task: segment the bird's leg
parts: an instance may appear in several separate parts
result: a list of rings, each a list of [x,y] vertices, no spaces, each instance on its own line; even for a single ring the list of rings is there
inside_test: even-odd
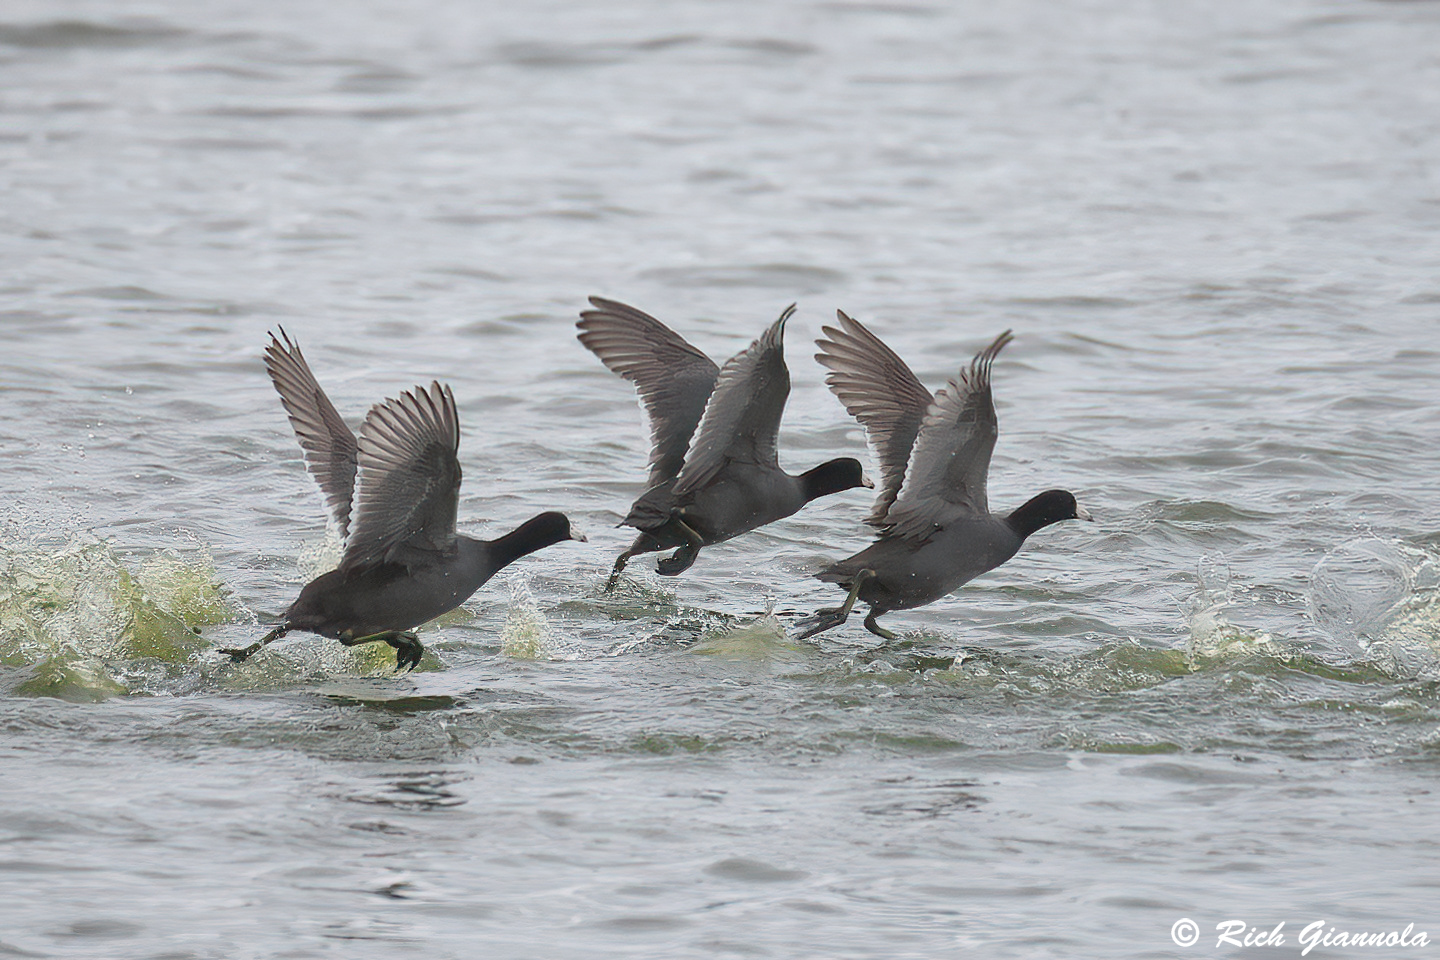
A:
[[[838,608],[824,608],[797,624],[797,628],[801,631],[796,638],[802,640],[845,623],[852,610],[864,583],[875,575],[873,570],[866,568],[857,573],[844,603]],[[867,618],[867,627],[874,615],[872,610],[871,618]]]
[[[872,607],[863,624],[868,631],[886,640],[894,640],[898,639],[898,634],[880,626],[877,621],[877,611]]]
[[[423,654],[423,648],[416,634],[411,631],[386,631],[361,637],[341,638],[341,642],[347,646],[354,646],[372,642],[384,642],[396,649],[397,663],[397,672],[407,672],[419,664]]]
[[[704,544],[704,538],[684,521],[677,511],[672,517],[672,522],[679,533],[685,538],[686,542],[669,557],[657,561],[656,569],[659,574],[666,576],[675,576],[687,570],[694,562],[700,549]]]
[[[616,560],[610,576],[605,587],[606,594],[613,591],[618,582],[625,567],[631,557],[635,555],[635,551],[631,549],[627,549],[618,556]]]
[[[282,637],[289,632],[290,625],[287,620],[282,622],[256,642],[244,648],[228,649],[219,649],[220,653],[230,656],[233,661],[237,663],[243,662],[249,657],[270,643]]]

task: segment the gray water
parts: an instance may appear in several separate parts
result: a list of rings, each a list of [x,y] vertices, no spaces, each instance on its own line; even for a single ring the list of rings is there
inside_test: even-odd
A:
[[[1298,956],[1300,927],[1439,931],[1440,745],[1440,5],[1426,2],[551,3],[8,0],[0,9],[0,724],[0,956],[138,958],[810,958]],[[838,306],[872,325],[934,390],[1002,329],[1017,335],[994,369],[1001,432],[989,493],[998,510],[1051,486],[1073,489],[1100,522],[1046,528],[1013,561],[937,604],[888,617],[902,639],[883,643],[855,623],[800,644],[784,628],[839,594],[809,574],[867,543],[861,490],[704,553],[682,579],[658,578],[648,557],[613,597],[600,592],[644,472],[646,433],[632,392],[575,342],[573,321],[590,293],[638,304],[720,359],[740,349],[789,303],[792,391],[780,456],[791,471],[862,450],[863,436],[825,389],[810,343]],[[393,678],[393,652],[294,634],[243,666],[212,652],[254,638],[339,551],[259,356],[277,324],[297,337],[337,407],[356,425],[370,404],[432,377],[453,385],[463,423],[462,529],[494,537],[542,509],[565,509],[590,536],[520,561],[422,636],[429,653],[415,674]],[[1227,918],[1286,931],[1284,948],[1217,948],[1214,926]],[[1317,948],[1309,957],[1415,956],[1436,948]],[[1170,938],[1181,917],[1203,932],[1187,951]]]

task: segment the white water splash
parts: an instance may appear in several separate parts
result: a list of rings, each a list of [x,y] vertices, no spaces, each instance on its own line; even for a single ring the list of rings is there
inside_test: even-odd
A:
[[[1253,655],[1282,656],[1285,650],[1271,635],[1263,631],[1248,630],[1233,623],[1227,614],[1237,605],[1231,570],[1223,554],[1201,556],[1197,570],[1197,592],[1191,601],[1188,613],[1190,636],[1186,650],[1186,658],[1192,667],[1199,661],[1236,658]]]
[[[510,581],[510,601],[501,640],[502,652],[510,658],[533,660],[572,660],[582,658],[584,652],[580,645],[554,628],[531,593],[528,580],[517,578]]]
[[[303,545],[296,560],[297,569],[306,582],[337,568],[344,551],[344,541],[339,537],[338,529],[333,524],[327,524],[325,539],[310,542]]]
[[[208,646],[196,630],[232,619],[234,612],[207,554],[187,558],[161,553],[144,560],[133,573],[103,540],[75,534],[62,543],[41,539],[22,539],[0,545],[0,658],[12,665],[32,665],[32,677],[22,684],[21,691],[88,701],[128,691],[132,679],[146,672],[136,663],[180,664]]]
[[[1397,540],[1368,537],[1341,544],[1327,553],[1313,568],[1308,608],[1312,621],[1341,647],[1404,675],[1434,668],[1440,650],[1440,556]]]

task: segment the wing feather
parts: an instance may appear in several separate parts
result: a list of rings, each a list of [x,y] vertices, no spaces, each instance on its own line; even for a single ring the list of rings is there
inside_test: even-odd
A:
[[[451,389],[433,381],[429,388],[419,387],[372,407],[360,431],[358,446],[358,482],[353,529],[339,568],[346,573],[384,563],[409,564],[454,548],[458,495],[462,474],[458,459],[459,419]]]
[[[902,486],[915,438],[934,399],[900,357],[858,321],[837,310],[839,327],[822,327],[826,339],[816,340],[821,351],[815,359],[830,370],[825,381],[847,411],[862,424],[878,463],[880,481],[875,503],[865,522],[877,526],[886,526],[888,514]]]
[[[590,297],[594,309],[581,312],[578,339],[612,371],[635,384],[650,422],[652,446],[648,484],[652,487],[678,476],[685,461],[686,453],[713,390],[719,370],[708,357],[656,319],[629,305],[597,297]]]
[[[298,346],[282,328],[277,336],[272,333],[270,343],[265,352],[266,368],[285,409],[303,452],[307,470],[314,477],[324,496],[331,516],[338,526],[342,538],[348,535],[357,466],[357,440],[320,386]]]
[[[792,303],[770,327],[745,350],[728,360],[722,367],[695,438],[674,487],[674,496],[681,497],[708,484],[729,462],[751,463],[778,468],[778,429],[791,384],[783,355],[783,327],[796,308]]]
[[[920,540],[927,539],[935,530],[958,518],[988,514],[987,485],[989,465],[998,434],[998,427],[991,386],[991,367],[998,352],[1012,339],[1011,331],[1004,332],[974,358],[970,365],[936,394],[917,435],[904,483],[887,517],[893,535]]]

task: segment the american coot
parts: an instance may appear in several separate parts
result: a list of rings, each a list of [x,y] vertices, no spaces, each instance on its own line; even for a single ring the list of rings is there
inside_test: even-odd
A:
[[[248,648],[221,650],[238,662],[292,630],[303,630],[336,639],[348,646],[382,641],[396,648],[398,668],[413,668],[421,659],[422,647],[413,629],[460,605],[494,574],[518,558],[565,539],[582,540],[562,513],[543,512],[497,540],[484,541],[456,534],[456,514],[462,470],[458,461],[459,421],[451,388],[433,382],[371,407],[356,440],[319,385],[296,344],[281,330],[266,349],[266,365],[303,450],[307,467],[319,485],[346,545],[338,568],[309,582],[275,628]]]
[[[617,559],[606,589],[612,589],[629,559],[636,554],[677,548],[675,554],[656,563],[659,574],[677,576],[693,563],[699,550],[791,515],[815,498],[859,486],[872,486],[856,458],[833,459],[795,477],[778,466],[777,447],[779,425],[790,387],[782,341],[785,322],[795,310],[793,305],[745,350],[718,368],[709,358],[653,317],[622,303],[591,296],[594,309],[581,312],[579,340],[612,371],[635,384],[649,416],[652,442],[648,485],[622,523],[642,531]]]
[[[1069,491],[1052,490],[1039,494],[1007,516],[991,515],[986,501],[987,474],[998,431],[990,380],[992,360],[1011,339],[1009,330],[999,336],[933,398],[905,363],[863,325],[837,310],[840,328],[826,327],[817,360],[832,371],[826,376],[830,388],[865,428],[880,465],[881,482],[875,505],[866,522],[882,529],[877,541],[866,549],[821,571],[817,576],[849,591],[842,607],[821,610],[796,626],[801,640],[844,623],[858,598],[871,606],[863,625],[886,640],[896,636],[875,621],[888,611],[914,608],[934,601],[1013,557],[1029,534],[1064,519],[1092,519]]]

